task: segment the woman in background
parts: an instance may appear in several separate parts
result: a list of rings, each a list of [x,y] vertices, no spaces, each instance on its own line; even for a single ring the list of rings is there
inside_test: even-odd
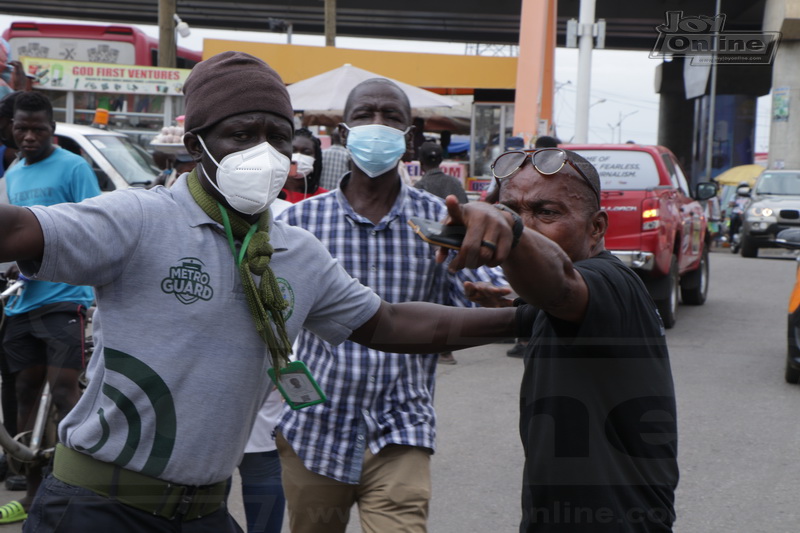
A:
[[[283,188],[281,197],[292,203],[296,203],[306,198],[318,195],[329,191],[320,187],[319,183],[322,171],[322,152],[320,140],[307,128],[301,128],[295,131],[293,142],[293,148],[292,163],[287,181]]]

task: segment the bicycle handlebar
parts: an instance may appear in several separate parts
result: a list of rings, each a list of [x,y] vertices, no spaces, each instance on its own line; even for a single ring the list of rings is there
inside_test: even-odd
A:
[[[31,462],[36,458],[37,454],[32,449],[17,441],[11,436],[2,424],[0,424],[0,447],[8,454],[18,460],[24,462]]]
[[[23,289],[25,285],[25,280],[16,280],[3,291],[0,295],[0,300],[5,299],[17,293]]]

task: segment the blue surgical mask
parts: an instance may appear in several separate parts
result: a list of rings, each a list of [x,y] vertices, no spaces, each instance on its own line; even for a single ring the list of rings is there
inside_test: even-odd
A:
[[[409,129],[403,131],[391,127],[378,124],[373,124],[358,126],[351,128],[345,125],[349,132],[346,141],[346,146],[355,164],[366,174],[372,178],[379,176],[396,166],[398,162],[406,151],[406,142],[405,135]]]

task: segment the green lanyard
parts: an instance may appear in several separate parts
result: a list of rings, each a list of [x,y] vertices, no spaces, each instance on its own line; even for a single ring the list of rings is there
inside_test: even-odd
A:
[[[250,241],[253,235],[257,230],[258,223],[252,225],[242,241],[242,245],[237,254],[237,251],[235,241],[232,231],[228,214],[225,208],[218,202],[217,204],[219,208],[230,247],[237,266],[240,267],[243,260]]]

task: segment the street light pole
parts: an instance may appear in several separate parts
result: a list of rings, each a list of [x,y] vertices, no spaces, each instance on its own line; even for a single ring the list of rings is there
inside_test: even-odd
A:
[[[581,0],[579,10],[579,38],[578,77],[576,95],[576,110],[575,143],[586,143],[588,139],[588,116],[591,81],[591,57],[593,46],[593,26],[595,22],[595,0]]]
[[[711,181],[712,173],[713,154],[715,131],[715,116],[717,85],[717,49],[719,41],[719,32],[715,29],[712,36],[712,47],[711,54],[712,62],[711,67],[709,95],[709,109],[708,130],[706,140],[706,169],[706,181]],[[716,0],[714,17],[718,17],[721,9],[721,4],[720,0]]]
[[[622,129],[622,123],[624,119],[638,112],[638,110],[636,110],[624,115],[623,116],[620,112],[619,119],[619,120],[617,124],[618,130],[618,144],[622,143],[621,139],[622,137],[621,133]]]

